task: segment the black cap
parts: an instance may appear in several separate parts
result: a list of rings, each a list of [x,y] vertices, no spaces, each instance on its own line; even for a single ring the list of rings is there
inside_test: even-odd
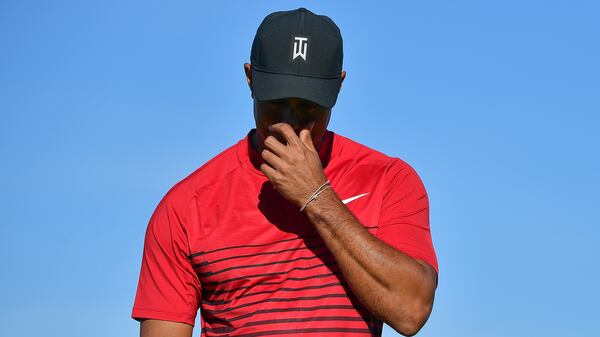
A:
[[[341,84],[341,75],[343,59],[343,43],[340,31],[336,24],[328,17],[324,15],[317,15],[305,8],[299,8],[294,10],[274,12],[266,16],[258,28],[252,45],[251,56],[251,83],[253,97],[259,101],[295,97],[308,100],[327,108],[334,107]]]

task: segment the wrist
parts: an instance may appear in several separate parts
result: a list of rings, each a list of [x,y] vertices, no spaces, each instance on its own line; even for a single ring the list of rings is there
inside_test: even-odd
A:
[[[310,214],[308,213],[314,213],[321,209],[324,204],[331,203],[332,199],[337,197],[337,195],[333,189],[329,184],[327,188],[322,189],[318,196],[307,204],[302,213]]]
[[[305,199],[300,206],[300,212],[304,212],[303,211],[311,202],[313,202],[319,198],[320,194],[324,192],[326,190],[331,188],[330,182],[331,181],[327,180],[326,181],[317,187],[312,194]]]

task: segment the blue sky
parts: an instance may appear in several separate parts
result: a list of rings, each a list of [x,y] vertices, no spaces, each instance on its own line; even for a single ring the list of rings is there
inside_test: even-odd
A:
[[[432,235],[441,271],[432,315],[418,336],[599,336],[598,244],[600,231],[598,217],[600,178],[600,90],[599,3],[592,1],[398,1],[372,3],[275,1],[250,2],[146,1],[5,1],[0,2],[0,250],[4,276],[0,280],[0,318],[5,336],[137,336],[139,325],[129,317],[137,284],[145,227],[156,205],[171,186],[242,137],[254,126],[250,94],[243,71],[257,26],[269,12],[304,7],[333,18],[344,37],[344,70],[348,71],[328,128],[384,153],[404,159],[417,170],[429,193]],[[384,336],[398,335],[385,326]]]

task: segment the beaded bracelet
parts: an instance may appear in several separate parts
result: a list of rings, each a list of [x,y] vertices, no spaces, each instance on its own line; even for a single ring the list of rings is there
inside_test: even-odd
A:
[[[306,207],[307,207],[308,203],[316,199],[317,199],[319,194],[326,189],[331,187],[330,185],[330,181],[328,180],[323,184],[309,197],[300,210],[301,213]]]

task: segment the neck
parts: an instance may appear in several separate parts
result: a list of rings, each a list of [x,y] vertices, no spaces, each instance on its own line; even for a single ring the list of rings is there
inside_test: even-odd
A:
[[[262,145],[264,144],[258,144],[260,143],[258,140],[258,130],[256,130],[252,135],[250,141],[251,139],[251,146],[260,154],[262,150]]]

